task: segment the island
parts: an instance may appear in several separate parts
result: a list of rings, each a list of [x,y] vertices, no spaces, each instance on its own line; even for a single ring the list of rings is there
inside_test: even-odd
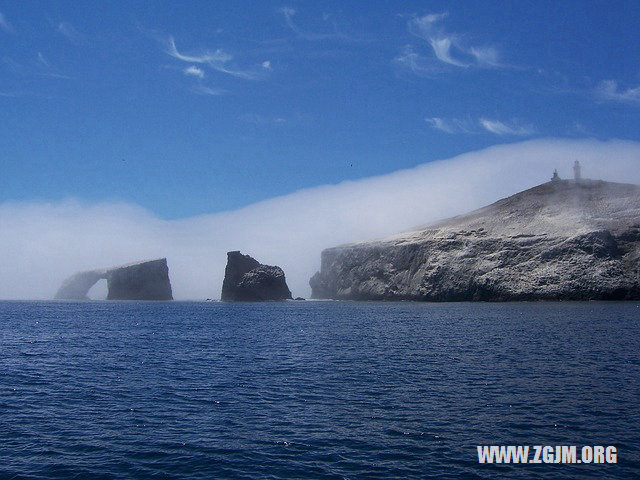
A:
[[[640,186],[581,178],[577,161],[574,180],[563,180],[555,173],[551,181],[521,192],[475,211],[377,241],[345,245],[326,249],[321,253],[321,269],[311,278],[312,298],[354,300],[481,301],[571,300],[640,300]]]
[[[167,258],[153,260],[135,262],[115,267],[80,272],[73,275],[65,280],[55,295],[55,299],[70,300],[88,300],[87,294],[93,285],[102,279],[106,279],[108,290],[107,300],[172,300],[172,290],[168,272]]]

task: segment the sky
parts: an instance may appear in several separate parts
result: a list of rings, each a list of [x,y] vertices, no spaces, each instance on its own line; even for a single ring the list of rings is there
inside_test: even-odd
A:
[[[260,261],[289,266],[298,294],[307,295],[306,281],[319,264],[320,250],[340,242],[366,240],[474,208],[548,179],[554,167],[567,176],[573,160],[579,158],[596,174],[612,180],[633,179],[640,160],[640,54],[637,30],[640,2],[472,1],[222,2],[0,1],[0,244],[4,273],[0,273],[0,298],[50,298],[60,277],[84,269],[165,255],[181,280],[174,287],[182,298],[215,297],[225,249],[249,248]],[[222,254],[209,273],[199,264]]]

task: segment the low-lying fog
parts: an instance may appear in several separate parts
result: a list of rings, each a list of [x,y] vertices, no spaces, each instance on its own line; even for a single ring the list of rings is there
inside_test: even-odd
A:
[[[174,296],[178,299],[219,298],[228,250],[241,250],[263,263],[282,266],[294,296],[309,296],[308,279],[319,267],[321,249],[344,243],[379,238],[480,207],[501,198],[549,180],[555,167],[562,178],[571,178],[573,162],[578,159],[583,167],[583,177],[640,184],[640,142],[543,139],[493,147],[381,176],[306,189],[232,211],[179,220],[164,221],[138,206],[119,203],[89,205],[73,200],[56,203],[25,203],[7,202],[0,205],[0,299],[51,299],[63,280],[77,271],[113,266],[135,260],[167,257]]]

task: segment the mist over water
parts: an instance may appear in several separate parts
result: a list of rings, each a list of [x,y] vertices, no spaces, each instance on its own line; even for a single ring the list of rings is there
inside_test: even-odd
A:
[[[294,296],[309,296],[308,279],[319,267],[321,249],[344,243],[379,238],[477,208],[549,180],[555,167],[562,178],[571,178],[574,159],[583,165],[583,177],[640,184],[640,142],[543,139],[512,144],[501,145],[385,175],[307,189],[231,211],[178,220],[164,220],[137,206],[121,203],[87,205],[75,200],[52,203],[25,203],[7,202],[0,205],[0,299],[51,299],[63,280],[77,271],[113,266],[137,260],[167,257],[175,299],[219,298],[228,250],[241,250],[263,263],[282,266]]]

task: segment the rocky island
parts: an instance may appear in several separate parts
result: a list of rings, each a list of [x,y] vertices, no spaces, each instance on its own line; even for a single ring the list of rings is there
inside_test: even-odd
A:
[[[341,246],[322,251],[320,272],[311,277],[312,297],[319,299],[455,301],[586,300],[640,300],[640,186],[582,179],[577,168],[575,180],[561,180],[555,173],[552,180],[472,212],[382,240]]]
[[[54,299],[79,300],[88,300],[87,294],[93,285],[102,279],[106,279],[108,290],[107,300],[172,300],[172,291],[168,273],[168,268],[166,258],[156,260],[136,262],[116,267],[79,272],[66,279],[61,286],[56,294]]]
[[[263,301],[292,299],[291,293],[286,283],[284,271],[279,267],[264,265],[248,255],[244,255],[237,251],[227,252],[227,262],[221,296],[221,301]]]

